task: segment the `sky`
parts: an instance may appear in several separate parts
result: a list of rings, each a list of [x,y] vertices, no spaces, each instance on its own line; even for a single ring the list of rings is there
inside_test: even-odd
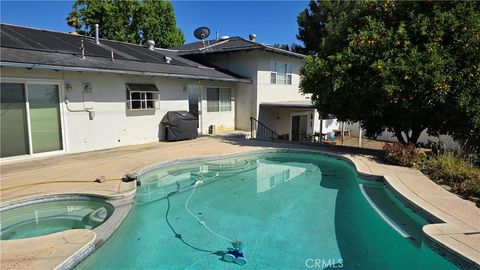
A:
[[[196,41],[192,33],[197,27],[206,26],[212,30],[210,38],[214,38],[217,30],[220,36],[236,36],[247,37],[251,33],[256,33],[258,42],[269,44],[281,43],[290,44],[294,43],[301,44],[296,38],[298,27],[296,20],[297,15],[308,6],[308,1],[172,1],[175,11],[177,24],[184,33],[187,44]],[[73,1],[7,1],[1,0],[0,22],[37,28],[66,32],[75,30],[66,24],[65,20],[72,7]]]

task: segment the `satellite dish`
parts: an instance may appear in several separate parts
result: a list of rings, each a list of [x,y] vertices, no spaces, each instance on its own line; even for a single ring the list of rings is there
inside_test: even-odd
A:
[[[208,38],[208,37],[210,33],[210,29],[207,27],[200,27],[196,29],[195,28],[194,35],[195,37],[200,40],[204,40],[204,39]]]

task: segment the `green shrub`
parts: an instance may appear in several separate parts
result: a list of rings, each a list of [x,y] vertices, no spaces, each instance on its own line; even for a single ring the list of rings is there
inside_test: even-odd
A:
[[[418,148],[417,148],[412,144],[405,145],[398,142],[392,143],[386,143],[384,147],[383,147],[385,159],[390,163],[396,165],[412,167],[423,159],[424,154],[420,152]]]
[[[433,155],[425,159],[416,166],[419,169],[432,180],[437,183],[447,185],[451,187],[452,191],[464,197],[472,197],[480,198],[480,168],[475,167],[467,161],[456,156],[452,152],[439,155]]]

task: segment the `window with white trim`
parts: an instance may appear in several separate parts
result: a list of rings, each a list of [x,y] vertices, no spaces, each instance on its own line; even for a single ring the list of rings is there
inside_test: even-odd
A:
[[[271,84],[286,84],[291,85],[292,83],[292,64],[282,62],[278,61],[271,61],[270,63],[271,79]]]
[[[131,110],[141,110],[156,109],[158,100],[159,92],[157,88],[154,84],[126,84],[127,92],[127,108]]]
[[[207,112],[215,112],[230,111],[232,110],[231,99],[231,89],[229,88],[209,88],[211,87],[207,88]]]

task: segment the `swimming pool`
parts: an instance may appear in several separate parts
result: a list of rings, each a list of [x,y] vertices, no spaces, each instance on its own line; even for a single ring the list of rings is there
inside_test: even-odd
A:
[[[278,152],[160,167],[141,175],[135,205],[127,219],[107,242],[76,268],[81,269],[338,269],[458,269],[455,265],[426,246],[422,240],[421,226],[429,223],[401,204],[385,187],[382,182],[359,178],[354,168],[344,161],[322,155],[299,152]],[[246,264],[242,266],[224,261],[223,256],[228,247],[232,247],[229,241],[242,241]]]
[[[35,237],[71,229],[92,229],[98,226],[107,220],[111,215],[113,211],[113,206],[104,200],[83,196],[76,197],[53,197],[45,200],[48,201],[34,200],[24,203],[19,206],[13,206],[8,209],[0,211],[0,226],[1,230],[0,235],[0,240],[8,240]]]

